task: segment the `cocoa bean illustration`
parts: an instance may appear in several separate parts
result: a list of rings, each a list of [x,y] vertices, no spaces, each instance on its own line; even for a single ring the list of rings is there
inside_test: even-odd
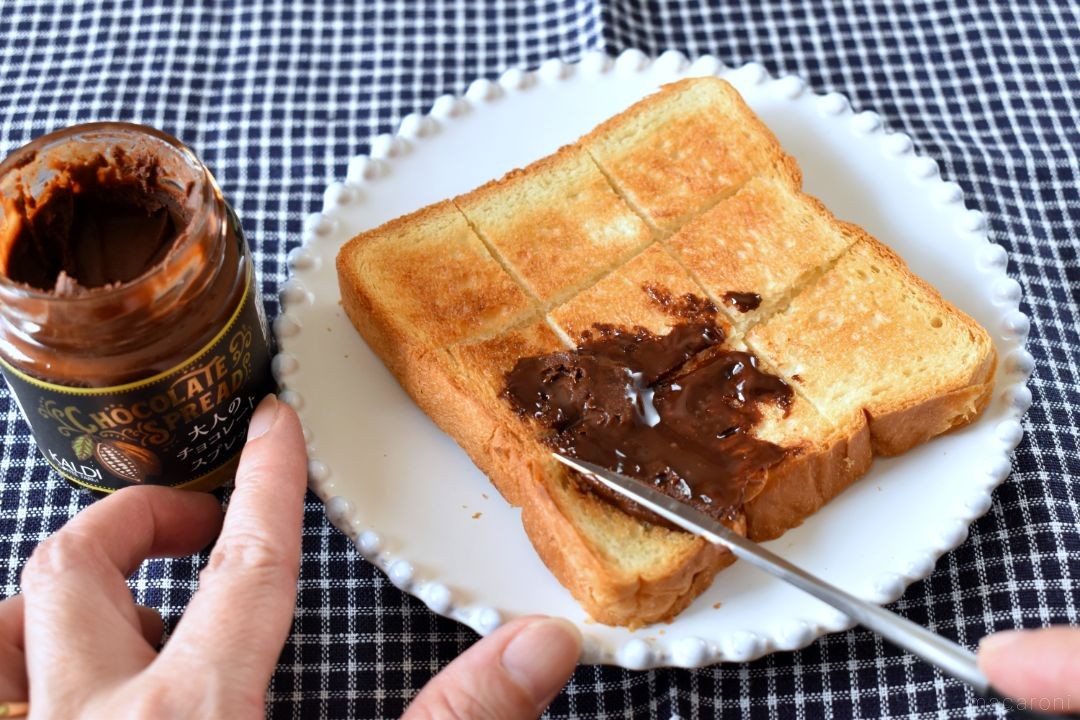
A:
[[[144,482],[150,477],[160,474],[161,470],[160,460],[154,452],[141,446],[122,441],[101,441],[95,446],[94,453],[95,458],[103,468],[118,478],[131,482],[140,483]]]

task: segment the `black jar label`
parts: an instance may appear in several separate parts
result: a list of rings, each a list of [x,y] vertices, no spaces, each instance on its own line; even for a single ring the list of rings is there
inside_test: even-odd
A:
[[[201,482],[236,458],[244,443],[249,419],[257,403],[275,388],[270,370],[271,340],[249,263],[246,290],[230,320],[208,344],[183,363],[154,377],[120,386],[100,388],[75,388],[43,382],[22,372],[0,358],[6,380],[26,418],[38,446],[48,462],[70,482],[101,492],[111,492],[128,485],[143,484],[202,487]]]

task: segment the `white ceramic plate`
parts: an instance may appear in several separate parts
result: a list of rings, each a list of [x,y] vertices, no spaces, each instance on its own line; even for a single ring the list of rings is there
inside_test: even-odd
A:
[[[613,60],[597,53],[572,66],[549,60],[535,72],[509,71],[496,82],[477,80],[463,98],[441,97],[429,113],[406,116],[398,133],[374,138],[371,156],[351,160],[347,180],[326,189],[324,210],[307,218],[304,245],[290,255],[293,275],[282,290],[283,312],[274,323],[282,351],[273,364],[286,400],[300,411],[309,440],[311,487],[327,504],[328,516],[397,586],[423,600],[430,608],[486,634],[506,620],[527,613],[559,614],[579,624],[586,638],[586,661],[638,668],[673,665],[695,667],[719,661],[745,661],[775,650],[801,648],[822,634],[849,627],[847,617],[741,563],[729,569],[673,623],[630,630],[594,624],[540,562],[522,530],[518,517],[449,437],[442,434],[410,400],[348,322],[341,309],[333,262],[339,246],[354,234],[435,201],[458,194],[554,151],[665,83],[689,75],[718,74],[731,81],[802,165],[807,191],[822,198],[839,217],[859,223],[899,252],[915,270],[991,331],[1000,359],[997,389],[986,415],[974,425],[892,460],[878,460],[868,475],[804,524],[768,546],[780,554],[861,597],[880,603],[895,600],[909,583],[930,574],[939,555],[964,541],[970,522],[989,508],[992,489],[1010,474],[1010,454],[1022,437],[1019,419],[1031,400],[1025,384],[1034,360],[1023,348],[1029,321],[1019,312],[1020,286],[1006,276],[1006,251],[988,242],[984,215],[964,207],[960,187],[940,179],[935,161],[918,155],[907,135],[886,132],[876,113],[853,113],[843,95],[814,95],[798,77],[772,78],[756,63],[730,70],[708,56],[691,63],[679,53],[665,53],[653,62],[635,50]]]

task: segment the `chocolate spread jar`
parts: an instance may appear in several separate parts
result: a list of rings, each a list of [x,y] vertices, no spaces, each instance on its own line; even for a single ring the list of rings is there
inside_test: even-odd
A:
[[[253,408],[274,387],[270,371],[271,340],[255,283],[252,261],[239,224],[207,168],[180,142],[151,128],[121,123],[94,123],[51,133],[13,152],[0,166],[0,366],[46,460],[71,483],[105,493],[133,484],[156,484],[208,490],[232,478]]]

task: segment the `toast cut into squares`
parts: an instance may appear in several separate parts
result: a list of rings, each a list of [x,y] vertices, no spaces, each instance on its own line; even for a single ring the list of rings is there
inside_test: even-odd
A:
[[[782,462],[768,470],[743,508],[747,537],[758,542],[774,539],[798,525],[866,473],[873,461],[869,429],[865,418],[854,415],[835,421],[823,415],[801,392],[796,382],[768,360],[754,353],[763,371],[783,378],[795,391],[787,412],[775,406],[762,406],[763,418],[753,430],[754,436],[787,449],[788,455]],[[743,341],[737,340],[732,344],[739,349],[754,352]]]
[[[410,347],[439,347],[511,324],[513,320],[535,310],[533,301],[492,256],[453,203],[445,201],[392,221],[345,244],[337,259],[344,306],[355,325],[366,325],[384,339],[377,343]]]
[[[509,410],[509,405],[498,397],[505,387],[505,377],[519,359],[568,349],[568,345],[551,327],[543,316],[533,316],[520,326],[512,327],[490,338],[453,344],[448,349],[463,372],[463,381],[476,384],[472,389],[487,402],[492,403],[496,408]]]
[[[589,282],[652,242],[652,232],[612,189],[587,152],[576,146],[569,146],[523,170],[516,171],[455,200],[460,209],[509,270],[534,295],[547,305],[571,295]]]
[[[874,453],[892,456],[975,418],[989,401],[996,358],[989,336],[978,324],[944,300],[937,291],[912,273],[896,254],[852,225],[847,230],[861,238],[834,266],[794,298],[786,309],[748,332],[748,342],[754,350],[792,375],[803,394],[834,422],[862,414],[868,417]]]
[[[668,235],[758,174],[774,174],[797,186],[802,182],[797,164],[784,153],[772,132],[757,118],[730,84],[716,79],[688,79],[668,85],[597,128],[581,140],[622,196],[662,235]]]
[[[819,202],[801,193],[798,168],[727,83],[717,78],[701,78],[668,85],[559,153],[464,196],[440,203],[357,236],[337,256],[343,305],[350,319],[422,409],[456,440],[510,502],[521,507],[526,532],[542,560],[592,617],[601,622],[633,627],[670,618],[688,606],[732,556],[692,536],[631,515],[608,502],[552,458],[539,422],[517,414],[503,395],[507,374],[520,359],[570,349],[598,324],[665,334],[679,327],[681,303],[714,316],[731,349],[751,351],[763,371],[782,377],[795,392],[788,406],[766,404],[751,433],[788,451],[749,487],[731,523],[754,540],[772,539],[800,523],[866,471],[874,454],[894,454],[976,418],[990,399],[996,358],[988,334],[911,273],[898,257],[860,229],[835,219]],[[727,292],[758,294],[761,306],[746,314],[724,302]],[[689,362],[708,360],[708,348]]]
[[[855,236],[844,229],[821,203],[785,181],[767,175],[754,178],[738,191],[686,225],[665,241],[740,330],[744,330],[786,303],[814,274],[830,264],[855,241]],[[748,293],[760,297],[760,305],[752,310],[727,301],[730,293]]]

